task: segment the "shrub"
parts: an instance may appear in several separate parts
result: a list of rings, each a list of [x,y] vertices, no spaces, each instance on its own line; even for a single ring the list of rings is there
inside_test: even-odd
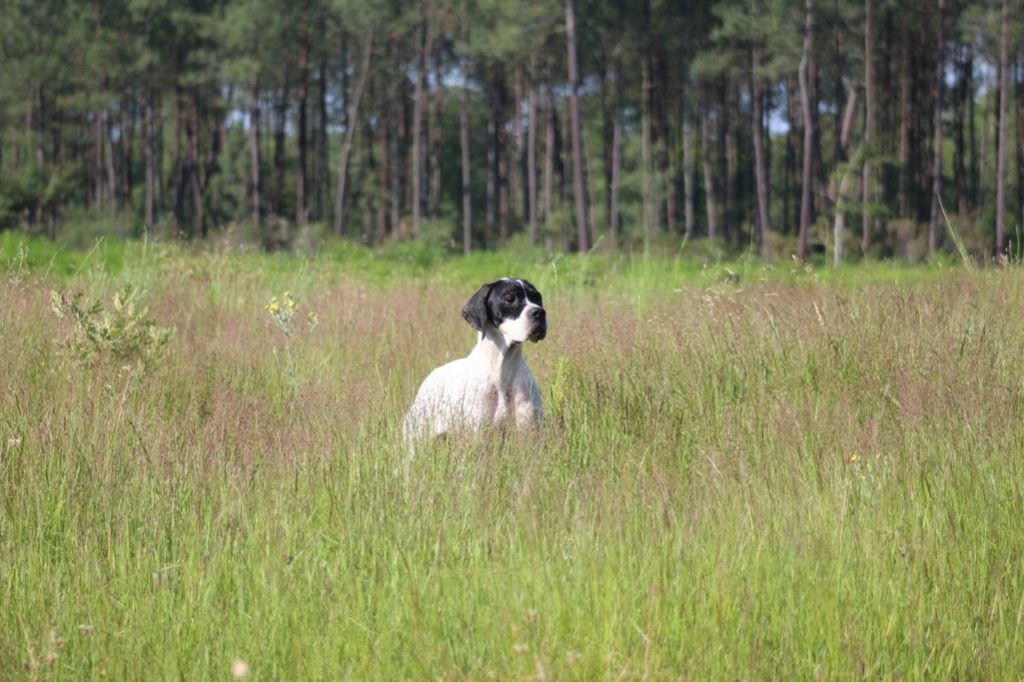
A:
[[[112,361],[131,367],[145,368],[163,353],[173,329],[159,327],[146,308],[136,306],[140,291],[129,284],[113,295],[111,308],[106,308],[99,300],[83,305],[81,292],[69,296],[55,291],[51,291],[51,307],[59,319],[72,321],[72,329],[64,344],[65,349],[69,355],[79,361],[89,365],[99,362]]]

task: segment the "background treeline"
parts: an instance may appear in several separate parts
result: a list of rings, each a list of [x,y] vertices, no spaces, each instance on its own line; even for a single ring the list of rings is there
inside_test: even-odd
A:
[[[866,253],[915,259],[951,244],[938,198],[973,251],[991,253],[1013,248],[1024,209],[1024,72],[1019,3],[993,0],[617,0],[442,0],[437,2],[321,0],[287,3],[264,0],[9,0],[0,6],[0,226],[58,235],[112,228],[134,235],[204,237],[217,233],[256,239],[270,249],[334,234],[372,244],[414,239],[470,250],[522,243],[585,251],[596,243],[636,247],[702,237],[775,256],[827,249],[837,259]]]

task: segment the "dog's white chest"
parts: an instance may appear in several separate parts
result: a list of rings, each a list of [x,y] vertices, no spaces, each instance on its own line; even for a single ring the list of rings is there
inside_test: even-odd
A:
[[[493,386],[487,391],[486,402],[483,412],[490,415],[490,421],[495,424],[500,423],[524,407],[524,403],[528,406],[529,400],[521,391],[503,390],[498,386]]]
[[[542,411],[539,389],[526,363],[519,358],[509,366],[493,367],[480,352],[435,369],[422,384],[405,420],[404,431],[407,438],[414,439],[455,431],[474,431],[489,425],[510,421],[519,426],[526,426],[540,418]]]

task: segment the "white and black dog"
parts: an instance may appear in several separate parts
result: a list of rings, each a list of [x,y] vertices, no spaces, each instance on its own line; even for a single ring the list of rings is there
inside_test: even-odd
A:
[[[547,335],[547,323],[541,295],[527,280],[504,278],[482,286],[463,307],[462,314],[466,321],[478,331],[478,342],[469,355],[434,369],[423,382],[404,421],[403,433],[409,443],[450,432],[461,431],[476,431],[485,426],[513,419],[517,427],[535,424],[541,416],[542,408],[539,388],[522,355],[522,347],[525,341],[538,342]]]

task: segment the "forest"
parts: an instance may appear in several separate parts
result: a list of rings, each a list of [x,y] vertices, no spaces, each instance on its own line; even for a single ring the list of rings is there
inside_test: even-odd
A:
[[[868,256],[916,261],[958,247],[989,258],[1015,254],[1024,206],[1024,52],[1020,51],[1021,7],[1007,0],[644,0],[640,2],[580,0],[308,0],[288,4],[262,0],[8,0],[0,11],[0,227],[73,240],[107,232],[127,237],[245,240],[271,250],[338,237],[372,245],[418,239],[456,251],[539,245],[549,250],[646,249],[707,238],[732,251],[755,251],[768,258],[855,260]]]

